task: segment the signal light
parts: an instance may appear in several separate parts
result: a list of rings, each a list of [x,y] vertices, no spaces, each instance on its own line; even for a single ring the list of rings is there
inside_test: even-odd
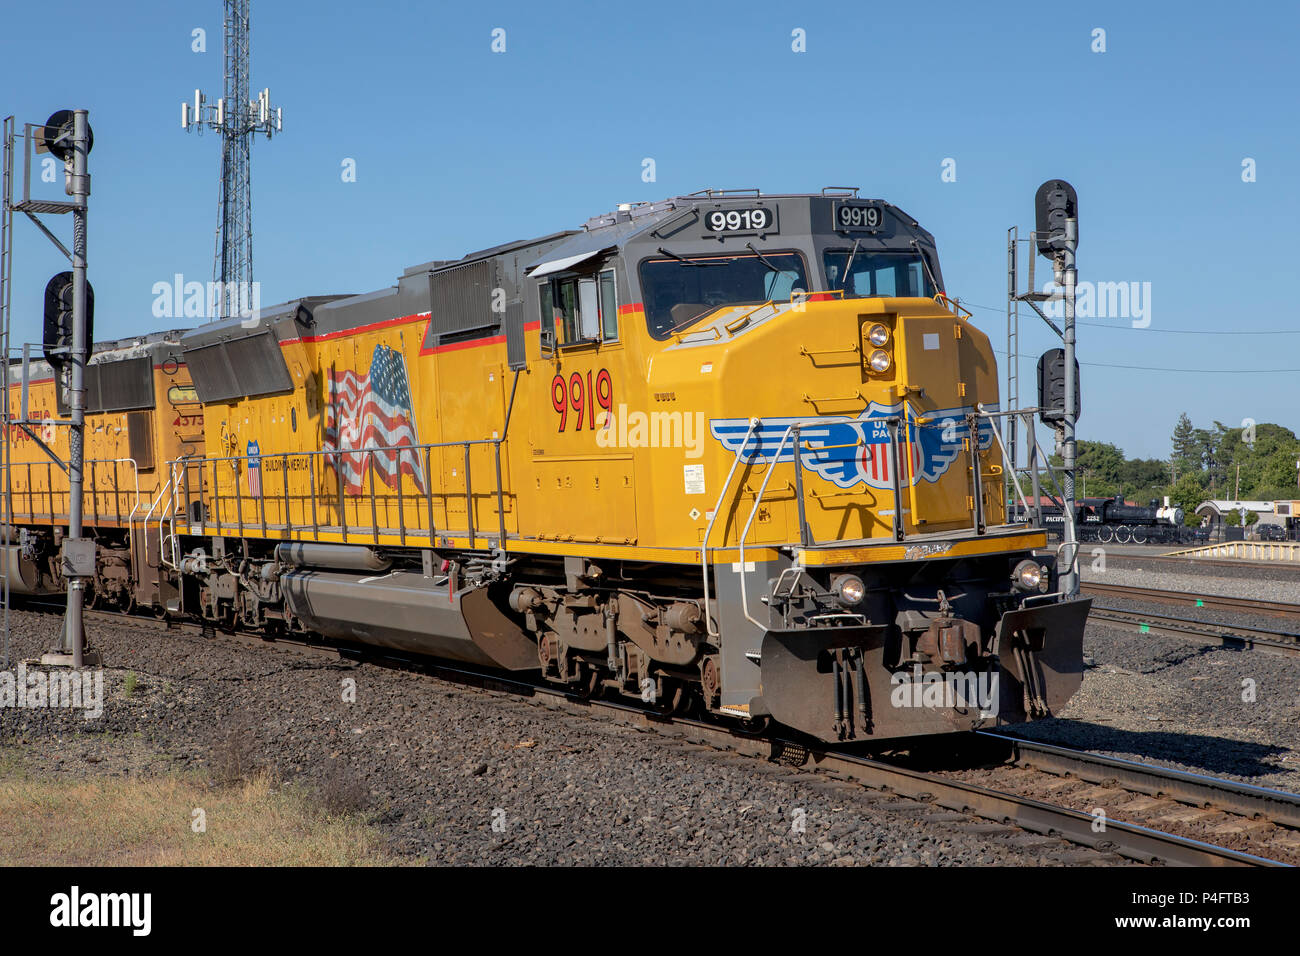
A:
[[[68,110],[59,110],[51,114],[44,127],[37,127],[34,136],[35,150],[39,153],[48,152],[65,162],[71,158],[73,151],[72,139],[74,123],[73,111]],[[93,131],[88,122],[86,126],[87,140],[86,152],[89,153],[93,147]]]
[[[1038,364],[1038,373],[1039,417],[1046,424],[1056,424],[1064,419],[1065,388],[1065,350],[1058,348],[1049,350],[1040,357]],[[1076,358],[1074,381],[1074,404],[1076,421],[1081,414],[1079,365]]]
[[[1039,254],[1051,259],[1060,248],[1065,236],[1066,219],[1078,219],[1077,195],[1073,186],[1064,180],[1050,180],[1040,185],[1035,197],[1037,247]],[[1076,242],[1078,234],[1076,225]]]
[[[44,304],[43,351],[46,359],[54,369],[61,370],[69,357],[68,352],[73,344],[73,308],[74,284],[72,271],[57,273],[46,285]],[[86,280],[86,344],[88,351],[93,340],[94,295],[91,283]]]

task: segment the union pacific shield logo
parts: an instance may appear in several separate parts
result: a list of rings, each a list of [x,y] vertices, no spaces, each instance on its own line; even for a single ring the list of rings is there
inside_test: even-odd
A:
[[[249,494],[254,497],[260,497],[262,493],[262,488],[260,462],[260,447],[258,441],[248,441],[246,448],[247,458],[247,479]]]
[[[937,481],[960,455],[969,429],[965,417],[974,410],[969,406],[920,413],[903,402],[888,406],[873,402],[855,419],[829,417],[812,420],[788,417],[762,419],[746,444],[751,420],[743,418],[710,420],[710,432],[727,449],[747,462],[771,462],[779,452],[778,462],[793,462],[793,437],[786,438],[789,427],[799,421],[803,467],[844,489],[862,483],[877,489],[891,489],[895,464],[890,449],[887,418],[899,418],[898,436],[901,445],[899,456],[905,473],[899,477],[902,485]],[[982,418],[978,425],[980,449],[989,449],[993,440],[993,423]]]

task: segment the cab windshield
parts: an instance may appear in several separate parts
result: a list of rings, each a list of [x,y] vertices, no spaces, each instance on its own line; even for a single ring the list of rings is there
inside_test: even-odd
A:
[[[935,291],[924,268],[920,254],[915,253],[867,252],[860,248],[855,252],[850,248],[839,250],[827,250],[823,256],[827,287],[831,290],[843,290],[846,298],[877,296],[906,297],[932,297]]]
[[[652,257],[641,262],[639,271],[649,329],[653,336],[661,339],[692,324],[703,316],[721,307],[788,300],[794,290],[807,291],[809,287],[803,257],[795,252],[764,252],[760,255],[750,254],[680,257]]]

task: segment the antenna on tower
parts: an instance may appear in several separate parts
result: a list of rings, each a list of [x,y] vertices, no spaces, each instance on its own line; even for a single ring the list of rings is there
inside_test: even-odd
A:
[[[258,297],[253,296],[251,177],[250,172],[250,143],[254,134],[262,132],[269,139],[282,130],[282,110],[271,105],[269,87],[250,100],[251,39],[250,16],[251,0],[224,0],[224,96],[210,107],[203,92],[195,90],[193,103],[182,103],[181,128],[202,133],[205,127],[217,131],[223,137],[218,220],[214,257],[213,279],[218,285],[220,318],[250,314]]]

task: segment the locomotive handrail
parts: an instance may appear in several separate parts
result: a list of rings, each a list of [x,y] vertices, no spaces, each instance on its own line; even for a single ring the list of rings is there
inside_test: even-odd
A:
[[[1033,450],[1045,463],[1049,479],[1063,501],[1064,495],[1050,460],[1044,453],[1033,429],[1033,414],[1040,409],[1009,410],[996,412],[985,410],[981,404],[976,403],[976,416],[990,419],[1004,417],[1016,416],[1021,418]],[[1020,484],[1013,461],[1010,475],[1026,517],[1032,512],[1038,513],[1040,505],[1037,503],[1031,508]],[[1074,553],[1070,561],[1070,568],[1074,566],[1077,561],[1081,543],[1078,539],[1077,519],[1074,514],[1065,514],[1066,510],[1062,504],[1063,521],[1068,521],[1074,538]],[[997,428],[992,428],[992,433],[999,446],[1005,460],[1010,457]],[[1056,556],[1059,564],[1062,553],[1071,543],[1063,541],[1056,549]]]
[[[498,512],[498,550],[507,551],[504,484],[502,476],[501,447],[505,440],[504,434],[499,437],[413,444],[309,450],[209,457],[189,457],[173,460],[173,466],[181,462],[198,465],[200,472],[210,463],[213,475],[212,491],[214,523],[219,533],[221,526],[220,504],[225,497],[219,491],[217,474],[219,463],[230,463],[237,473],[240,461],[246,464],[251,460],[280,461],[283,480],[284,531],[291,531],[290,496],[288,487],[289,461],[300,459],[308,461],[311,532],[314,539],[320,535],[314,462],[319,458],[335,469],[338,479],[339,531],[346,544],[350,534],[367,534],[374,544],[379,544],[381,527],[378,518],[378,492],[375,485],[374,457],[382,452],[413,456],[418,463],[423,458],[426,486],[423,495],[428,522],[429,547],[433,547],[437,538],[433,511],[432,450],[463,447],[465,481],[466,535],[472,550],[484,534],[474,523],[474,491],[471,474],[471,447],[488,446],[493,448],[495,479],[494,493]],[[363,455],[367,463],[368,488],[364,496],[369,501],[371,516],[370,527],[348,525],[343,468],[335,466],[335,459],[349,455]],[[405,504],[409,496],[402,484],[400,463],[396,490],[393,495],[398,503],[398,538],[404,545],[411,530],[406,524]],[[258,505],[257,520],[264,535],[269,533],[266,510],[268,498],[267,490],[259,483],[258,494],[252,496]],[[244,534],[243,497],[236,478],[235,494],[236,524],[240,536]],[[185,509],[188,525],[190,508],[188,479],[185,483]],[[450,493],[440,492],[439,498],[451,498]],[[510,423],[508,412],[505,427]]]
[[[144,525],[147,539],[149,524],[155,510],[167,494],[171,486],[170,470],[167,481],[154,498],[144,519]],[[164,540],[162,528],[162,520],[160,511],[159,532],[159,562],[165,566],[170,567],[166,561],[164,554]]]
[[[801,345],[799,350],[799,354],[812,358],[819,355],[854,354],[859,354],[861,350],[859,346],[855,345],[845,348],[821,349],[811,349]],[[841,363],[844,364],[852,364],[850,363]]]
[[[761,423],[761,419],[752,417],[744,440],[737,451],[709,518],[701,544],[701,550],[704,592],[704,608],[706,624],[706,632],[709,637],[720,637],[720,632],[713,629],[712,621],[709,609],[709,586],[708,543],[713,527],[722,508],[722,504],[742,456],[745,452],[752,436]]]
[[[802,490],[802,460],[799,450],[799,428],[809,425],[844,424],[855,422],[852,418],[823,416],[818,418],[796,420],[788,425],[779,443],[771,456],[772,467],[769,468],[755,497],[754,504],[738,540],[738,564],[740,580],[742,611],[747,619],[762,631],[768,627],[752,616],[749,609],[745,575],[745,543],[758,510],[786,443],[794,438],[793,458],[796,480],[796,501],[802,547],[807,547],[812,544],[806,521],[806,513]],[[895,522],[896,534],[900,524],[901,497],[896,496],[895,509]],[[897,419],[892,419],[894,426],[890,431],[891,447],[897,441]],[[768,457],[760,452],[761,457]]]
[[[938,292],[932,297],[935,301],[944,306],[956,317],[964,321],[973,317],[973,313],[963,307],[955,300],[949,297],[943,292]]]
[[[746,325],[755,313],[765,308],[771,307],[775,308],[775,300],[768,300],[751,309],[740,316],[724,324],[724,327],[729,334],[733,335]]]
[[[839,402],[858,402],[867,401],[859,389],[851,395],[845,396],[838,396],[816,397],[810,396],[806,392],[802,394],[802,400],[815,408],[820,404]]]
[[[127,540],[129,549],[134,538],[134,519],[141,505],[138,463],[133,457],[111,459],[93,459],[86,463],[91,466],[91,496],[96,518],[98,520],[98,505],[94,476],[94,465],[99,464],[130,464],[134,476],[135,490],[134,503],[127,517]],[[113,474],[114,478],[114,488],[112,492],[114,499],[114,506],[117,513],[116,520],[121,523],[120,509],[117,503],[119,492],[116,486],[117,471],[115,467]]]
[[[138,462],[130,457],[108,459],[87,459],[82,466],[89,474],[89,483],[83,486],[82,497],[83,513],[91,514],[94,525],[100,522],[98,495],[113,496],[113,516],[118,525],[122,524],[123,496],[131,493],[130,487],[123,491],[118,481],[119,469],[114,467],[112,473],[112,487],[99,487],[96,475],[98,465],[130,465],[133,477],[134,495],[128,515],[128,523],[133,519],[141,504]],[[44,466],[47,485],[43,492],[46,499],[45,509],[52,525],[57,521],[56,497],[66,498],[70,509],[70,489],[56,491],[53,480],[54,476],[50,462],[9,462],[5,484],[9,515],[14,514],[12,484],[13,472],[20,467],[25,470],[27,489],[22,493],[27,499],[27,517],[36,517],[35,500],[37,490],[32,479],[33,466]]]

